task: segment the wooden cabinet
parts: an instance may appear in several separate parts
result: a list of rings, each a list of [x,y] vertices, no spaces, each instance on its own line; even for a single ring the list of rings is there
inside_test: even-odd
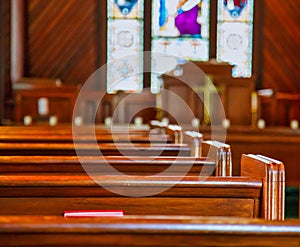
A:
[[[294,92],[290,93],[286,92],[273,92],[269,88],[269,90],[258,90],[258,98],[259,106],[258,117],[265,120],[267,126],[290,126],[291,121],[295,120],[300,122],[300,93],[296,93]],[[265,94],[266,91],[270,92],[269,94]]]
[[[170,118],[172,122],[176,121],[183,124],[190,123],[194,117],[199,118],[201,122],[208,125],[211,123],[220,124],[225,117],[230,120],[231,124],[238,125],[251,125],[251,93],[254,89],[254,80],[251,78],[234,78],[231,76],[232,70],[232,66],[226,63],[196,62],[192,62],[181,66],[180,71],[173,71],[169,74],[163,75],[164,86],[164,91],[162,94],[162,107],[164,110],[164,115]],[[176,76],[179,72],[180,76]]]
[[[78,91],[77,86],[67,85],[62,85],[59,80],[51,79],[40,79],[36,78],[32,79],[27,78],[22,80],[14,85],[15,113],[15,121],[18,123],[23,123],[24,116],[31,116],[33,123],[40,123],[48,120],[49,116],[56,116],[59,124],[60,123],[72,122],[72,118],[73,110]],[[44,105],[43,114],[40,113],[39,104],[39,99],[44,99]]]

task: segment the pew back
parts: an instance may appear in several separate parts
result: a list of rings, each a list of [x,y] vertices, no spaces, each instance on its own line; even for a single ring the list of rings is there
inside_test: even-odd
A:
[[[16,156],[22,155],[27,156],[76,156],[77,154],[81,155],[92,156],[100,156],[101,154],[107,156],[113,156],[117,155],[132,156],[138,155],[139,156],[190,156],[191,152],[189,146],[186,144],[162,144],[134,143],[130,144],[124,143],[100,143],[97,145],[89,143],[77,143],[76,146],[72,143],[51,143],[51,145],[48,143],[0,143],[0,155],[5,156],[13,155]]]
[[[103,156],[99,157],[93,156],[30,156],[30,158],[23,156],[0,156],[0,174],[37,173],[86,173],[88,170],[107,175],[112,175],[116,173],[115,171],[110,171],[106,169],[108,165],[125,174],[136,175],[154,175],[162,172],[166,175],[175,175],[184,174],[197,176],[200,175],[205,176],[215,175],[214,171],[216,165],[215,160],[206,158],[180,157],[167,156],[163,157],[137,156]]]
[[[136,216],[117,218],[93,218],[69,219],[58,216],[0,216],[0,246],[6,247],[17,246],[56,246],[173,246],[215,246],[219,247],[228,246],[251,246],[280,247],[284,246],[297,247],[300,245],[300,222],[291,220],[282,222],[266,221],[258,219],[215,218],[207,217],[144,216]]]
[[[87,175],[45,174],[26,175],[25,174],[0,176],[0,215],[18,215],[22,214],[39,215],[62,215],[64,210],[124,210],[126,215],[187,215],[220,216],[234,216],[255,218],[263,215],[261,210],[264,206],[261,196],[264,188],[262,182],[257,180],[243,177],[212,177],[204,178],[193,176],[179,177],[173,176],[169,177],[163,176],[100,176],[94,175],[93,179]],[[145,194],[150,196],[144,197]]]

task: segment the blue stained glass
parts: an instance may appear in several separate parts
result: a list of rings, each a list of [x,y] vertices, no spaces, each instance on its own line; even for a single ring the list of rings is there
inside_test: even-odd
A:
[[[143,14],[143,0],[108,0],[108,6],[107,4],[108,12],[108,18],[128,18],[133,19],[140,18],[142,19],[144,15]]]

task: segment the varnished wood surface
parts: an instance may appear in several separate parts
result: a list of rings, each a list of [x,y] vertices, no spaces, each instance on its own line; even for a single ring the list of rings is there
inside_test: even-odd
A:
[[[127,216],[120,218],[88,218],[72,219],[59,216],[0,216],[0,235],[1,239],[0,246],[61,246],[221,246],[248,246],[283,247],[281,246],[298,247],[300,244],[300,221],[290,220],[284,222],[268,221],[257,219],[225,218],[202,217],[150,216]]]
[[[118,171],[127,174],[135,175],[140,174],[140,175],[144,174],[152,175],[163,172],[166,174],[184,174],[188,173],[190,175],[210,175],[214,174],[216,164],[215,160],[204,158],[182,157],[174,157],[168,156],[164,157],[130,156],[104,156],[100,157],[90,156],[84,156],[80,157],[74,156],[32,156],[28,157],[24,156],[0,156],[0,174],[7,173],[84,173],[90,170],[107,175],[114,173],[106,169],[106,166],[110,165]],[[168,168],[172,166],[171,170]]]
[[[89,176],[82,174],[44,174],[40,173],[30,174],[6,174],[0,177],[0,188],[2,213],[16,214],[22,204],[22,211],[31,214],[36,214],[35,209],[41,214],[58,214],[66,208],[71,211],[74,204],[77,210],[87,205],[103,206],[99,209],[112,209],[102,207],[108,203],[112,205],[131,205],[125,208],[131,212],[137,210],[133,205],[149,210],[148,214],[158,213],[151,207],[147,208],[154,202],[136,200],[128,203],[126,199],[113,196],[103,189],[105,188],[112,192],[123,195],[135,196],[154,195],[159,197],[184,197],[185,199],[177,200],[178,207],[189,213],[198,212],[199,208],[205,206],[201,212],[205,215],[230,215],[234,212],[239,216],[247,215],[253,217],[259,217],[270,220],[284,220],[284,196],[285,182],[284,165],[280,162],[264,156],[254,155],[243,155],[242,160],[242,174],[246,177],[230,177],[184,176],[177,177],[153,176],[101,176],[94,170],[90,170]],[[158,200],[154,204],[160,203],[162,209],[167,209],[170,200]],[[190,205],[193,196],[197,207],[186,210],[186,205]],[[213,204],[220,204],[222,209],[215,212],[210,209]],[[233,210],[233,204],[242,210]],[[251,184],[256,186],[256,191],[251,188]],[[169,214],[168,210],[160,214]],[[104,186],[104,188],[96,187],[99,185]],[[230,204],[224,203],[224,199]],[[255,194],[259,197],[253,198]],[[85,196],[90,197],[83,200]],[[38,208],[33,206],[38,204]],[[247,200],[238,200],[243,198]],[[87,203],[83,205],[83,201]]]
[[[231,146],[233,170],[233,175],[240,175],[240,161],[242,154],[261,154],[281,161],[285,164],[286,180],[287,185],[296,186],[300,183],[300,173],[298,155],[300,152],[300,129],[296,130],[285,127],[268,127],[264,129],[242,126],[232,126],[226,130],[226,134],[225,138],[227,143]],[[219,127],[214,127],[214,132],[209,128],[201,127],[199,131],[204,135],[204,139],[218,139],[222,137],[225,135],[221,135],[225,130]],[[194,129],[190,126],[184,126],[185,129],[189,130]]]
[[[110,128],[104,125],[92,125],[72,126],[72,124],[61,124],[54,126],[50,126],[46,124],[38,124],[40,125],[22,126],[24,125],[6,126],[0,126],[0,134],[13,135],[20,134],[24,135],[26,134],[33,135],[33,134],[40,135],[70,135],[74,132],[76,135],[83,134],[90,134],[97,133],[102,134],[106,133],[125,134],[127,133],[132,134],[149,134],[150,130],[148,125],[134,126],[136,125],[117,125],[113,124]],[[161,133],[153,130],[152,129],[150,134]]]
[[[54,134],[48,135],[41,135],[32,133],[32,135],[28,134],[16,134],[12,135],[0,134],[0,143],[66,143],[81,142],[86,143],[90,142],[107,143],[115,142],[122,143],[170,143],[171,141],[168,135],[163,134],[157,135],[153,135],[149,136],[149,134],[126,134],[128,133],[120,134],[121,133],[115,134],[108,134],[84,135],[58,135]]]
[[[285,213],[285,169],[283,163],[274,159],[260,155],[242,155],[241,160],[241,175],[253,178],[262,178],[263,182],[266,187],[262,194],[263,200],[265,204],[265,210],[263,213],[268,219],[277,220],[283,220]],[[267,191],[272,191],[272,193],[268,193]]]
[[[264,15],[263,17],[264,21],[262,27],[262,33],[264,41],[261,45],[263,61],[262,68],[263,66],[263,77],[262,75],[263,88],[271,88],[279,91],[288,92],[300,92],[299,84],[297,82],[300,75],[298,60],[300,56],[299,47],[300,30],[299,21],[299,13],[296,2],[292,1],[287,2],[283,7],[280,1],[273,0],[272,1],[264,0]],[[273,31],[280,27],[281,34],[279,38],[278,33]]]
[[[96,176],[91,177],[80,174],[65,175],[49,174],[22,174],[18,175],[6,175],[0,176],[0,215],[8,214],[13,215],[25,214],[36,215],[62,215],[64,210],[124,210],[126,214],[131,215],[135,214],[142,215],[190,215],[223,216],[261,217],[262,202],[261,197],[263,186],[262,182],[256,179],[243,178],[239,177],[235,178],[203,177],[196,176],[180,177],[172,176],[168,177],[162,176]],[[123,196],[117,193],[124,193],[130,197]],[[147,193],[149,197],[140,197]]]
[[[80,85],[84,83],[93,72],[98,69],[97,58],[98,49],[97,36],[97,19],[98,13],[96,13],[97,3],[95,0],[76,0],[45,2],[38,0],[26,1],[26,20],[24,20],[26,24],[26,67],[27,69],[26,74],[34,77],[59,78],[66,84]]]
[[[11,143],[0,143],[0,154],[5,156],[10,155],[22,155],[26,156],[39,155],[45,156],[54,155],[62,156],[89,155],[97,156],[106,155],[122,155],[133,156],[137,155],[142,156],[157,156],[161,155],[174,156],[190,156],[190,147],[186,144],[145,144],[135,143],[131,144],[123,143],[107,143],[93,144],[79,143],[77,144],[69,143]]]

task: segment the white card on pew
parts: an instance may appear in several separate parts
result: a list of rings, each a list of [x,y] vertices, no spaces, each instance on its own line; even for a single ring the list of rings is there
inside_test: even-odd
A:
[[[124,214],[123,210],[75,210],[73,211],[64,211],[64,217],[120,217],[124,216]]]

